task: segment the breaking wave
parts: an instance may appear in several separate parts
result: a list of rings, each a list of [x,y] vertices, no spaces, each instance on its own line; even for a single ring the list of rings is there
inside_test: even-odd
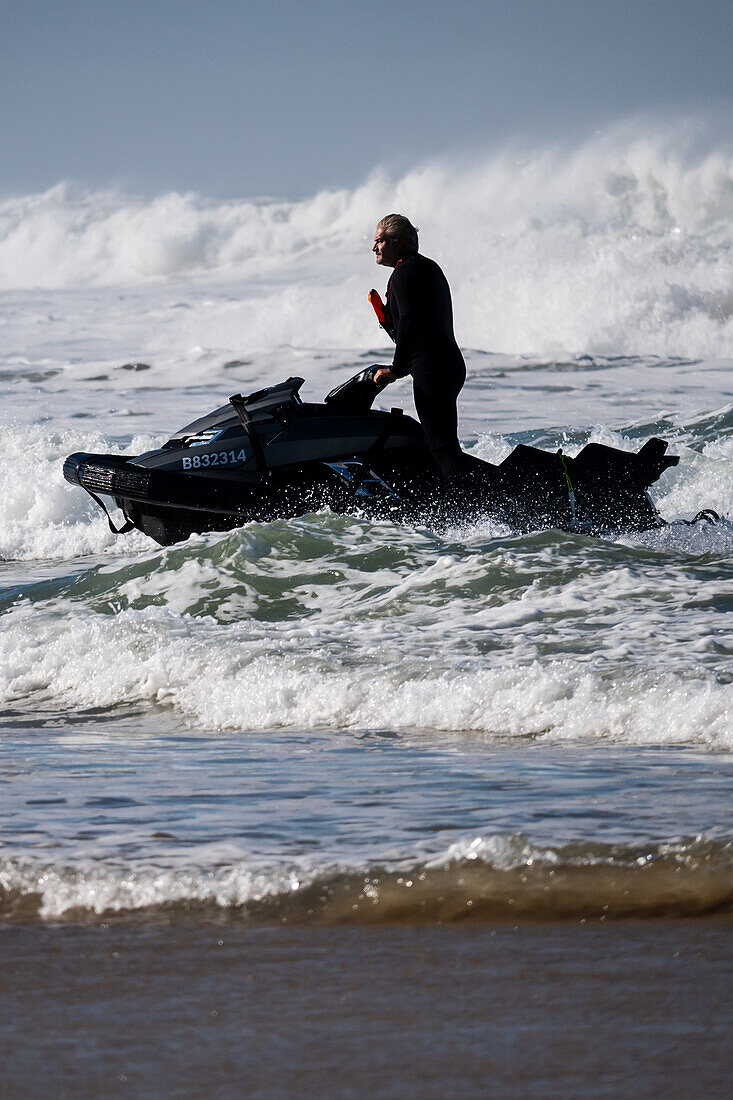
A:
[[[408,924],[534,920],[609,920],[634,917],[687,917],[731,911],[733,907],[733,865],[730,842],[701,839],[625,848],[584,842],[555,848],[537,848],[524,837],[497,835],[453,843],[448,850],[432,858],[360,867],[248,867],[246,862],[208,868],[167,869],[87,863],[68,866],[48,865],[37,859],[4,859],[0,864],[0,919],[73,919],[130,914],[173,919],[193,915],[203,919],[227,916],[256,923]]]
[[[552,354],[563,350],[618,354],[635,353],[712,357],[733,355],[733,294],[729,277],[733,246],[733,155],[723,147],[701,152],[695,127],[644,131],[640,124],[607,133],[580,147],[521,152],[511,150],[463,164],[427,164],[396,180],[379,171],[357,189],[321,193],[299,201],[213,201],[194,194],[168,194],[141,200],[118,193],[77,191],[64,183],[44,193],[7,200],[0,204],[0,288],[73,288],[199,281],[207,285],[248,279],[247,304],[232,304],[226,322],[247,334],[250,345],[371,346],[374,326],[362,305],[365,286],[373,275],[368,239],[378,216],[390,209],[401,209],[423,228],[422,249],[440,259],[453,284],[460,341],[483,350]]]

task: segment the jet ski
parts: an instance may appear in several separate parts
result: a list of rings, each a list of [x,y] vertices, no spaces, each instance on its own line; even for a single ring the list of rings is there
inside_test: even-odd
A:
[[[520,444],[498,466],[465,454],[465,473],[447,485],[432,461],[421,425],[397,407],[387,411],[371,409],[380,390],[374,381],[377,366],[367,368],[330,392],[321,403],[304,401],[299,394],[305,380],[297,376],[245,396],[234,394],[227,403],[181,429],[161,447],[135,457],[111,454],[74,453],[63,463],[66,480],[85,489],[105,511],[115,534],[136,528],[163,545],[175,544],[196,532],[229,530],[252,520],[265,521],[296,516],[328,507],[335,512],[437,526],[492,516],[518,530],[552,528],[596,534],[612,531],[641,531],[666,525],[647,494],[650,486],[680,459],[666,455],[667,442],[652,437],[636,454],[590,442],[575,457]],[[125,515],[124,526],[115,527],[102,497],[110,497]]]

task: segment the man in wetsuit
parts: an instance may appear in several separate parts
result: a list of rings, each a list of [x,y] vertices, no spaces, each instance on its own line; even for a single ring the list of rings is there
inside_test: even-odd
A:
[[[452,481],[464,471],[465,457],[458,442],[457,425],[457,397],[466,379],[465,362],[454,337],[451,294],[443,272],[433,260],[419,254],[417,231],[405,216],[390,213],[379,222],[375,232],[373,249],[377,264],[394,268],[387,287],[384,327],[397,343],[391,368],[379,368],[374,377],[377,385],[383,386],[407,375],[412,375],[415,406],[432,455],[446,481]]]

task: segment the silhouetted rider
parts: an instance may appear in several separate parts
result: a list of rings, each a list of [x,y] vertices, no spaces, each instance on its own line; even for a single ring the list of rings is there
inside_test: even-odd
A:
[[[440,267],[432,260],[419,254],[417,231],[405,216],[391,213],[380,220],[375,231],[373,248],[377,264],[395,268],[387,286],[384,325],[396,344],[392,367],[379,369],[374,377],[378,385],[385,385],[408,374],[412,375],[415,406],[432,455],[445,478],[453,479],[464,470],[464,456],[458,441],[457,426],[457,397],[466,379],[465,362],[454,337],[451,295],[447,281]]]

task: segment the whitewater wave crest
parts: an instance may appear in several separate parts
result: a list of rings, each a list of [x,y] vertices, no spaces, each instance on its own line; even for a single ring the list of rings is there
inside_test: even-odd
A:
[[[368,241],[376,219],[389,209],[401,209],[422,227],[422,249],[440,260],[453,285],[460,342],[476,349],[547,354],[572,351],[723,357],[733,354],[733,293],[729,279],[733,240],[733,155],[718,146],[701,153],[692,133],[655,131],[639,126],[613,130],[580,147],[505,152],[456,164],[428,164],[395,179],[380,171],[356,189],[326,192],[298,201],[213,201],[191,193],[140,199],[112,192],[85,192],[61,184],[47,192],[0,203],[0,288],[71,288],[202,281],[207,284],[247,280],[245,303],[239,311],[231,301],[220,322],[247,334],[251,345],[374,346],[374,329],[366,310],[358,309],[373,273]],[[214,331],[204,334],[209,343],[225,343]]]
[[[0,864],[0,915],[5,919],[83,919],[134,914],[171,920],[192,915],[213,918],[227,916],[256,923],[407,924],[567,919],[602,920],[635,917],[686,917],[730,911],[733,901],[733,878],[730,842],[699,839],[626,848],[584,843],[541,849],[519,835],[495,835],[457,842],[431,859],[408,859],[365,866],[248,866],[246,861],[210,868],[164,868],[121,866],[88,862],[75,865],[51,865],[35,859],[6,858]]]

